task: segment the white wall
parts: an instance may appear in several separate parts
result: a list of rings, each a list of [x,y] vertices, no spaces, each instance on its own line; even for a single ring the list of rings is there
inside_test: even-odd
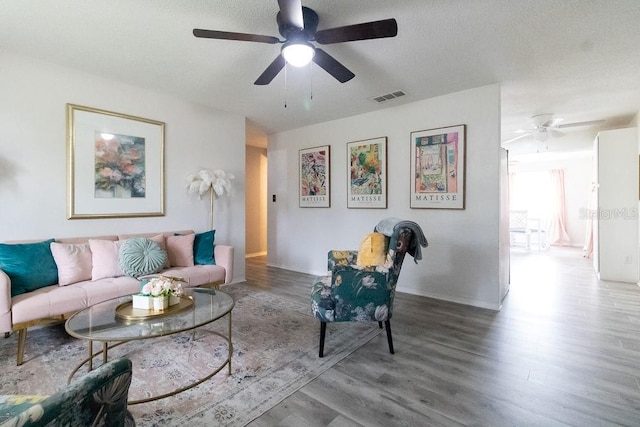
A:
[[[269,139],[269,197],[277,194],[277,203],[270,202],[268,228],[269,232],[268,261],[270,265],[321,275],[326,273],[327,253],[330,249],[357,249],[361,239],[382,218],[392,216],[415,221],[421,225],[430,245],[423,252],[423,259],[417,266],[409,256],[405,261],[397,290],[495,309],[500,307],[500,284],[499,233],[500,119],[500,90],[497,84],[369,113],[272,135]],[[462,210],[409,209],[410,161],[410,132],[459,124],[467,124],[466,181],[466,208]],[[346,209],[347,174],[346,142],[388,136],[388,209]],[[298,150],[326,144],[331,145],[331,208],[298,208]]]
[[[598,205],[597,226],[598,230],[597,247],[593,248],[598,252],[600,279],[633,283],[637,283],[639,278],[639,262],[638,258],[639,248],[638,239],[639,229],[637,205],[638,201],[638,140],[637,127],[599,132],[597,141],[598,151],[598,186],[597,195]]]
[[[567,216],[567,229],[571,242],[571,246],[583,247],[585,242],[589,204],[592,184],[595,179],[593,175],[593,151],[582,151],[581,152],[557,153],[551,156],[537,155],[531,155],[526,158],[520,157],[517,163],[510,163],[509,173],[541,171],[559,169],[564,170],[565,182],[565,205]]]
[[[190,228],[200,232],[208,229],[208,202],[188,195],[185,188],[185,176],[202,168],[221,168],[236,175],[235,197],[218,199],[215,216],[216,242],[234,245],[236,251],[234,281],[243,280],[245,275],[244,188],[245,118],[189,103],[175,97],[149,91],[49,63],[34,60],[0,50],[0,240],[28,239],[158,231]],[[83,219],[67,220],[66,215],[66,124],[65,105],[72,103],[165,122],[165,216],[145,218]]]
[[[500,291],[499,296],[501,303],[508,293],[510,286],[510,250],[511,248],[509,226],[509,184],[508,175],[509,171],[508,162],[508,152],[504,149],[500,149],[500,202],[499,243],[499,257]]]

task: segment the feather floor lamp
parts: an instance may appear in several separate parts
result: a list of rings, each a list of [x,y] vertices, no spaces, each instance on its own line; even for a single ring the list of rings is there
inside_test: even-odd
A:
[[[203,169],[196,173],[190,174],[187,178],[187,187],[189,194],[198,194],[199,200],[209,192],[210,202],[209,226],[212,231],[214,225],[214,200],[225,195],[230,195],[232,191],[232,182],[235,176],[220,169],[213,170]]]

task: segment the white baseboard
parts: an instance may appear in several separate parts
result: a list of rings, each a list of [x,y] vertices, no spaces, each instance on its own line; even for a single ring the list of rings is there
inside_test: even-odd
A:
[[[283,269],[295,272],[312,275],[313,276],[322,276],[327,275],[327,271],[321,272],[317,272],[306,270],[302,270],[285,265],[270,263],[267,261],[266,265],[272,267]]]
[[[471,306],[494,311],[500,311],[501,307],[501,304],[496,305],[475,300],[472,300],[464,298],[459,298],[453,297],[449,295],[430,292],[425,292],[414,288],[410,288],[402,286],[398,286],[397,291],[419,296],[441,300],[455,303],[464,305]]]

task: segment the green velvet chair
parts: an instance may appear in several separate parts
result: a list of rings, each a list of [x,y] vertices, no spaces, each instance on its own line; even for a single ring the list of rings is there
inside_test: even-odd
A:
[[[381,328],[384,321],[390,354],[394,352],[390,321],[393,311],[393,304],[396,286],[404,258],[407,253],[413,256],[415,261],[421,259],[421,247],[427,247],[427,242],[419,225],[414,222],[389,218],[380,222],[374,230],[386,235],[387,256],[383,265],[369,266],[357,265],[358,251],[337,251],[333,250],[328,253],[328,276],[318,277],[313,283],[311,299],[312,314],[321,322],[320,333],[319,357],[323,357],[327,322],[377,321]]]
[[[135,421],[127,409],[128,397],[128,392],[132,376],[132,365],[130,359],[120,358],[107,363],[76,380],[61,390],[49,396],[34,396],[0,395],[0,427],[11,426],[135,426]]]

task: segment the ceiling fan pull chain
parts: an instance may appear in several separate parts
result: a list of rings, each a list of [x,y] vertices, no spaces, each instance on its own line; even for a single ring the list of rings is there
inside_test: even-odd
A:
[[[313,101],[313,63],[310,63],[309,67],[310,79],[310,101]]]
[[[284,94],[284,107],[286,110],[287,106],[287,67],[288,69],[287,64],[285,64],[284,71],[284,83],[285,87]]]

